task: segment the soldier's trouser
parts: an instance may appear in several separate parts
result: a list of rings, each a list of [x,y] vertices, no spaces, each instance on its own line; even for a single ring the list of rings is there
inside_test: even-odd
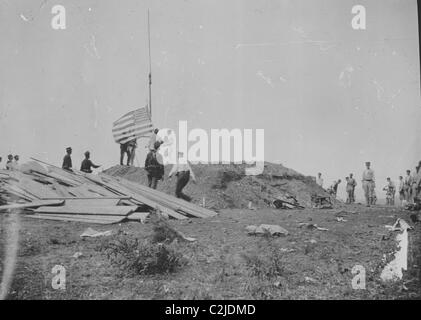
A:
[[[182,191],[189,181],[190,175],[190,171],[183,171],[177,173],[177,180],[176,189],[175,193],[177,198],[181,198],[187,201],[191,201],[191,198],[183,193]]]
[[[147,175],[148,179],[148,186],[151,188],[156,189],[157,187],[158,178],[152,175],[149,174]]]
[[[407,185],[406,186],[405,184],[404,189],[405,200],[409,202],[409,201],[411,197],[411,187]]]
[[[352,193],[353,192],[352,189],[346,190],[347,192],[347,198],[346,202],[348,203],[352,203],[353,196]]]
[[[418,185],[414,184],[412,186],[412,201],[415,202],[415,198],[419,197],[418,196],[418,193],[417,186]]]
[[[374,181],[363,181],[362,187],[363,187],[365,197],[367,205],[368,204],[373,204],[374,192]]]

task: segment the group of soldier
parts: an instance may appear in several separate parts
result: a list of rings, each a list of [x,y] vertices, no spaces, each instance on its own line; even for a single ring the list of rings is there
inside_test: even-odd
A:
[[[98,168],[101,166],[99,165],[95,165],[90,159],[90,151],[86,151],[84,154],[85,158],[81,163],[80,171],[87,173],[93,173],[92,168]],[[63,159],[62,168],[63,169],[69,171],[73,171],[72,160],[71,156],[72,154],[72,148],[67,146],[66,150],[66,154]]]
[[[9,154],[7,158],[9,160],[7,160],[5,168],[8,170],[14,170],[18,165],[19,167],[19,155],[15,155]],[[0,163],[2,162],[2,158],[0,155]]]
[[[405,178],[399,175],[399,184],[398,186],[399,198],[401,202],[401,206],[408,203],[415,203],[416,201],[420,201],[421,191],[421,162],[420,160],[412,175],[410,170],[407,170]],[[367,207],[376,204],[377,198],[375,190],[376,185],[375,182],[375,175],[370,162],[365,162],[366,168],[363,172],[362,177],[362,186],[364,194]],[[387,184],[383,189],[386,193],[386,205],[395,205],[395,200],[396,188],[395,184],[390,177],[386,177]],[[346,188],[347,196],[346,203],[350,204],[355,202],[355,188],[357,184],[356,180],[353,177],[352,173],[346,178]],[[336,198],[338,187],[341,182],[340,178],[331,185],[327,190],[332,196]],[[323,188],[323,179],[320,172],[316,179],[316,183]]]
[[[165,172],[164,162],[162,156],[158,151],[163,143],[163,141],[158,138],[159,129],[155,129],[152,134],[147,145],[148,151],[145,161],[144,167],[147,174],[149,188],[157,189],[158,181],[164,180]],[[168,178],[177,177],[175,192],[176,197],[187,201],[191,201],[191,197],[183,193],[183,189],[192,177],[193,182],[196,182],[196,178],[187,160],[183,159],[184,155],[183,152],[178,152],[177,157],[177,162],[173,166],[168,175]],[[124,144],[120,144],[120,165],[124,165],[124,156],[127,155],[127,165],[132,167],[135,154],[135,150],[137,146],[136,140],[132,140]]]

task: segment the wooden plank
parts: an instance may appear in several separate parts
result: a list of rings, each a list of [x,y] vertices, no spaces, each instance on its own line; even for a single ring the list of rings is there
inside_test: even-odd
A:
[[[66,199],[66,206],[73,206],[94,207],[115,207],[120,201],[120,199],[101,199],[103,198],[95,199],[84,199],[75,198],[71,199]]]
[[[33,180],[29,178],[22,175],[19,178],[18,176],[19,182],[13,182],[10,184],[16,185],[23,190],[29,193],[34,195],[38,198],[48,197],[52,197],[57,195],[57,193],[52,190],[52,189],[41,183],[33,181]]]
[[[125,186],[131,190],[138,193],[140,192],[146,197],[150,199],[163,205],[168,206],[172,209],[179,212],[181,211],[184,213],[194,216],[204,218],[213,216],[217,214],[216,212],[207,209],[177,198],[167,194],[147,187],[139,184],[136,184],[132,182],[122,178],[117,178],[117,181]]]
[[[131,186],[141,192],[150,194],[152,196],[158,197],[164,201],[168,201],[181,207],[186,208],[190,210],[199,211],[203,215],[208,216],[212,216],[216,215],[216,212],[210,210],[196,205],[191,203],[167,194],[162,192],[128,180],[118,177],[117,179],[120,183]]]
[[[157,209],[169,216],[181,220],[186,218],[185,216],[171,209],[159,204],[155,201],[151,200],[144,196],[133,192],[127,188],[119,184],[115,183],[111,181],[105,184],[110,188],[117,190],[129,196],[135,200],[145,204],[155,209]]]
[[[69,178],[60,175],[54,172],[50,172],[46,173],[39,172],[34,170],[34,172],[49,178],[51,178],[67,186],[76,186],[80,184],[80,182],[72,179],[67,179]]]
[[[137,209],[137,206],[110,206],[102,207],[74,206],[70,206],[66,205],[59,207],[41,207],[35,210],[36,213],[55,214],[67,214],[90,215],[104,215],[121,216],[125,216],[133,212]]]
[[[85,215],[62,214],[47,214],[41,213],[35,215],[40,216],[50,217],[67,218],[75,218],[80,220],[101,221],[112,221],[110,222],[116,221],[120,221],[126,218],[126,216],[119,216],[99,215],[95,216]]]
[[[32,171],[36,171],[44,173],[47,173],[47,171],[42,165],[35,161],[28,161],[18,166],[18,170],[25,173],[31,173]]]
[[[107,176],[104,180],[107,185],[119,190],[123,190],[126,194],[130,193],[132,196],[132,198],[142,202],[154,208],[158,208],[160,210],[165,214],[172,216],[174,214],[170,214],[162,209],[165,208],[173,212],[178,213],[171,207],[169,208],[167,204],[162,202],[162,199],[158,199],[158,201],[155,199],[151,199],[147,193],[143,194],[134,188],[130,185],[126,185],[118,181],[113,177]],[[185,213],[183,212],[178,212],[179,216]],[[199,213],[199,217],[202,217]]]
[[[128,200],[132,198],[129,196],[106,196],[102,197],[98,196],[92,197],[83,197],[65,196],[55,196],[57,197],[45,198],[40,199],[43,200],[58,200],[56,199],[71,200],[87,200],[91,199],[94,200],[99,199],[97,200],[109,199],[113,199],[120,200],[124,199]]]
[[[33,200],[38,199],[35,195],[32,194],[27,192],[27,191],[22,189],[17,185],[9,183],[5,184],[7,190],[12,193],[13,191],[14,193],[14,194],[19,196],[25,198]]]
[[[61,196],[65,196],[67,197],[71,196],[67,189],[68,188],[66,188],[55,181],[52,184],[52,186],[57,195]]]
[[[50,200],[48,201],[35,201],[27,203],[21,204],[12,204],[0,206],[0,212],[3,211],[16,209],[31,208],[35,208],[43,206],[59,206],[64,204],[64,200]]]
[[[118,223],[127,218],[125,217],[117,217],[116,216],[114,220],[100,219],[94,219],[88,218],[92,216],[65,216],[41,215],[26,215],[26,217],[37,219],[47,220],[64,221],[78,222],[96,224],[111,224]]]
[[[77,187],[76,188],[84,195],[82,196],[87,197],[99,196],[101,195],[95,192],[89,190],[86,183],[85,183]]]
[[[93,184],[92,181],[88,181],[90,182],[89,186],[87,183],[87,186],[88,190],[92,191],[100,195],[106,197],[104,196],[109,196],[109,197],[117,195],[115,193],[110,191],[107,189],[96,184]]]

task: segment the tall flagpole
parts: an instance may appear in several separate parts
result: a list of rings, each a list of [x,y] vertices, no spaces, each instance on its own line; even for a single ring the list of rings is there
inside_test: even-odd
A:
[[[149,12],[149,8],[148,11],[148,41],[149,59],[149,110],[151,118],[152,118],[152,107],[151,90],[152,81],[151,72],[151,53],[150,34],[150,23]]]

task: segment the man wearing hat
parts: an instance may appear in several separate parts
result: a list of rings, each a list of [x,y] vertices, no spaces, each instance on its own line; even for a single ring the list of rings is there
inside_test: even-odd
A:
[[[351,195],[350,202],[351,203],[355,203],[355,188],[357,184],[356,180],[353,177],[353,173],[350,173],[349,178],[349,183],[351,191],[350,197]]]
[[[10,154],[8,155],[8,159],[6,163],[6,169],[8,170],[12,170],[14,169],[13,162],[13,156],[14,155]]]
[[[85,159],[82,161],[81,166],[81,171],[87,173],[92,173],[92,167],[94,168],[98,168],[101,166],[99,165],[95,165],[90,159],[90,153],[91,152],[87,151],[83,154],[85,155]]]
[[[418,199],[419,201],[419,196],[421,184],[421,160],[416,167],[416,169],[415,173],[412,178],[412,199],[415,204]]]
[[[156,189],[157,187],[158,180],[162,179],[164,175],[164,170],[163,159],[161,155],[157,152],[161,144],[158,140],[154,144],[154,149],[150,150],[146,158],[145,163],[145,169],[147,172],[148,182],[148,186],[151,188]]]
[[[157,128],[155,128],[152,134],[149,139],[148,144],[148,149],[151,150],[149,151],[154,150],[154,146],[156,141],[158,141],[157,139],[157,135],[159,131],[159,129]]]
[[[405,199],[407,203],[409,203],[411,199],[412,189],[412,185],[413,175],[412,177],[411,172],[408,168],[408,170],[406,170],[406,175],[404,178],[404,187]]]
[[[366,170],[364,170],[362,178],[362,186],[363,188],[366,201],[366,205],[369,206],[375,204],[375,180],[374,171],[370,168],[371,164],[370,162],[366,162]]]
[[[66,154],[63,159],[62,169],[70,171],[72,171],[72,158],[71,160],[72,149],[71,147],[67,147],[66,150]]]
[[[174,173],[177,177],[177,181],[175,194],[177,198],[181,198],[187,201],[191,201],[191,198],[183,193],[182,191],[189,181],[191,175],[194,183],[196,183],[196,178],[187,160],[188,159],[183,159],[183,152],[178,152],[178,156],[177,163],[173,165],[173,167],[168,175],[170,179]]]
[[[14,166],[17,167],[19,166],[19,155],[15,155],[14,158]]]

